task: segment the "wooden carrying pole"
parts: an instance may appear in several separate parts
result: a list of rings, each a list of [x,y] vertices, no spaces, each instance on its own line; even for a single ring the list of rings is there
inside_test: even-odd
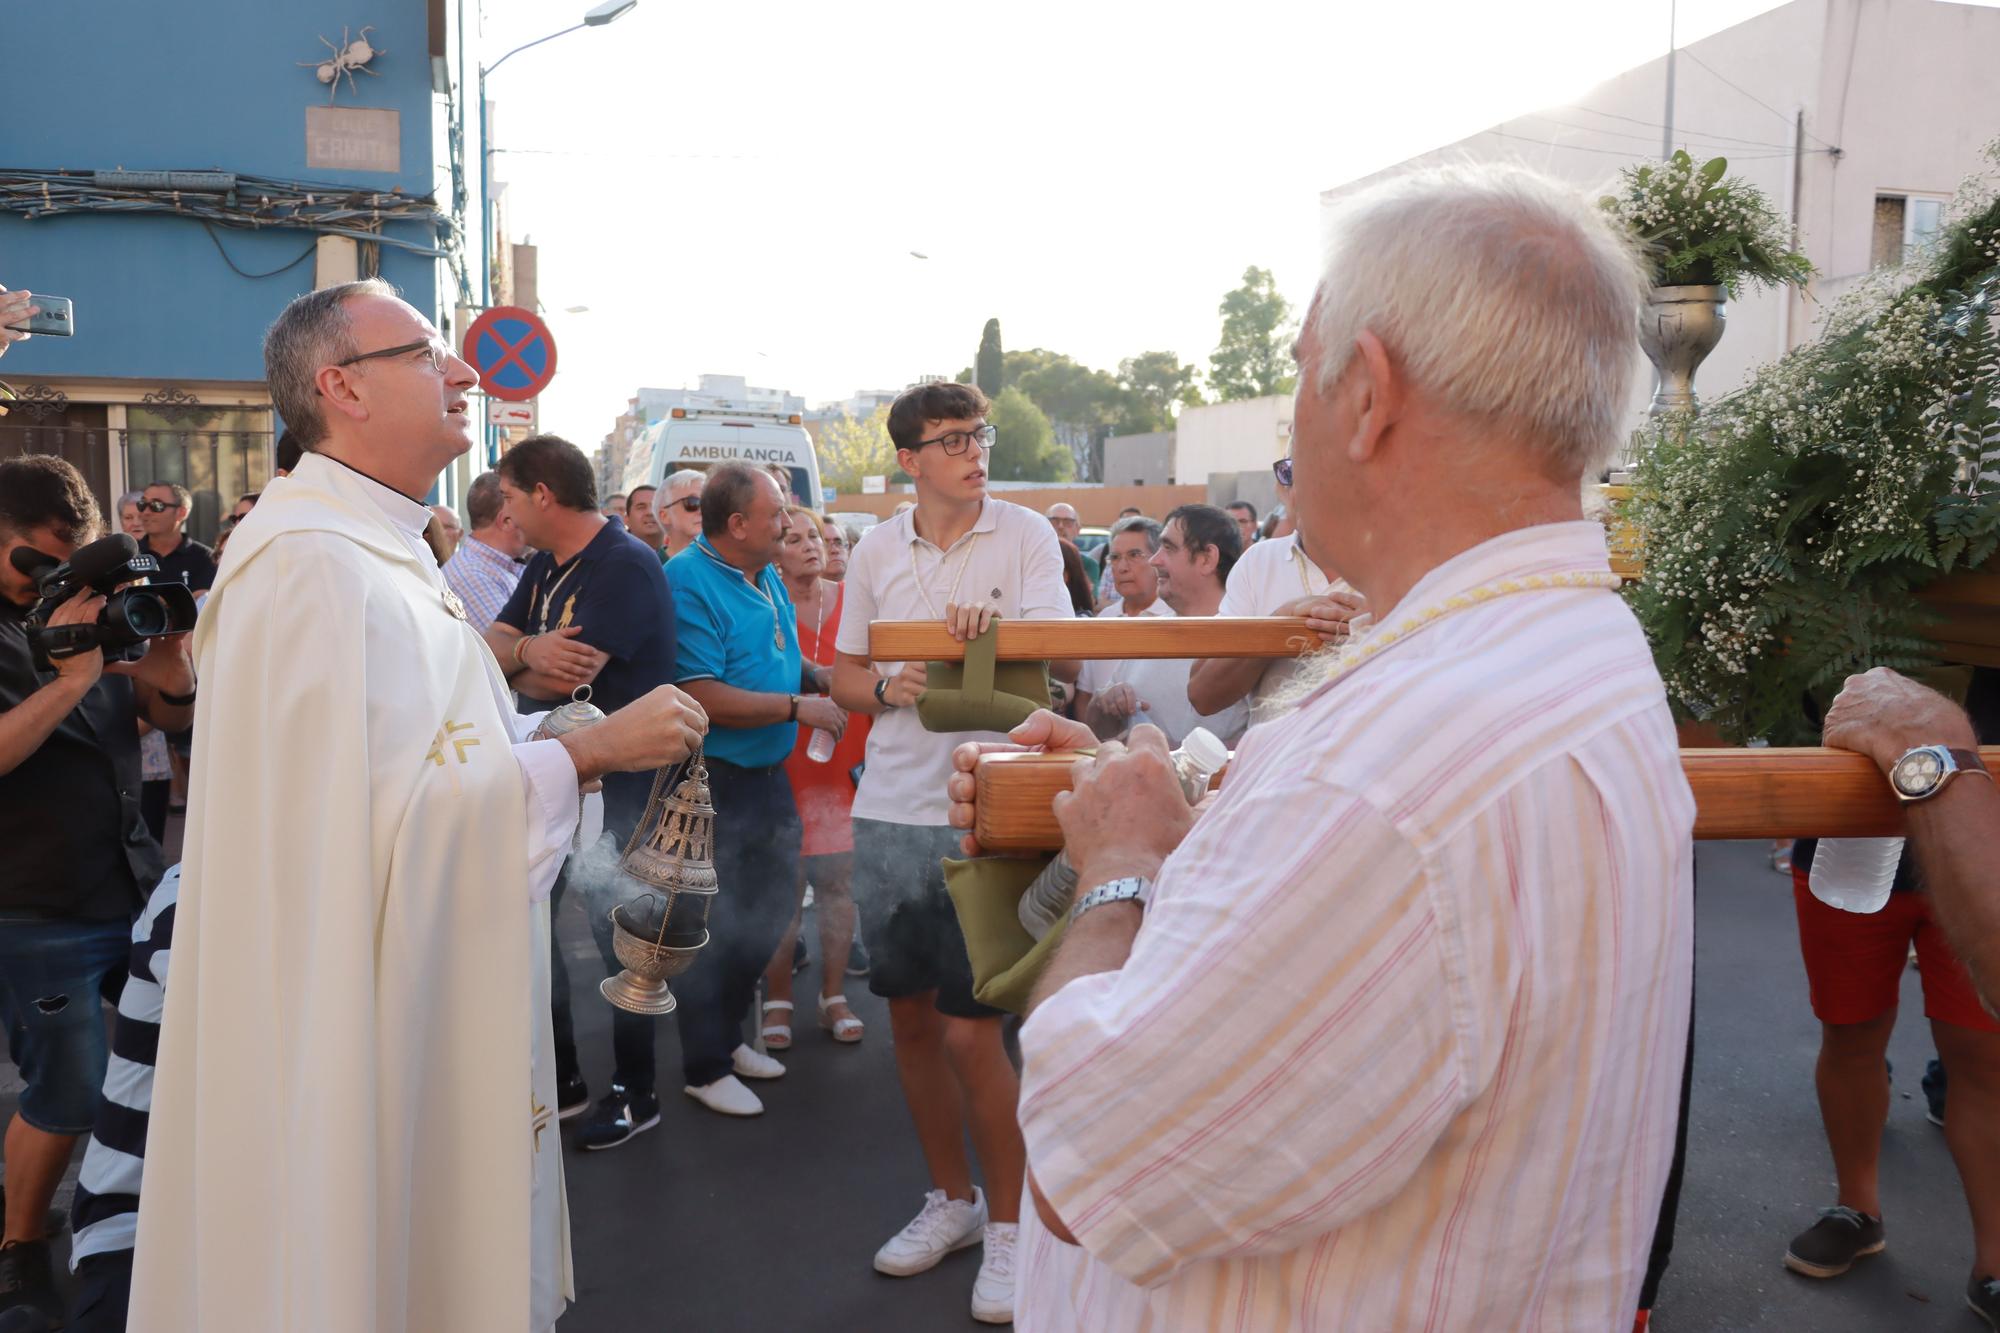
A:
[[[1321,646],[1301,618],[1142,617],[1129,618],[1001,621],[996,627],[996,657],[1002,661],[1216,658],[1288,658]],[[875,662],[956,661],[963,658],[964,644],[952,638],[940,621],[874,621],[870,627],[870,656]]]
[[[1696,839],[1767,839],[1816,836],[1894,836],[1903,833],[1901,807],[1872,761],[1852,752],[1821,748],[1683,749],[1682,762],[1697,804]],[[988,853],[1022,854],[1059,849],[1063,838],[1052,811],[1054,794],[1068,788],[1072,754],[1001,753],[983,757],[977,769],[977,838]],[[2000,745],[1980,750],[1988,769],[2000,773]]]

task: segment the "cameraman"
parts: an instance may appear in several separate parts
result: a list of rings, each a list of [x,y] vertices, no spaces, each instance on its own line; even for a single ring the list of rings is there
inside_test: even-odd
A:
[[[106,1068],[107,1046],[100,997],[114,998],[123,981],[131,922],[163,870],[162,853],[141,819],[137,716],[168,732],[191,726],[195,681],[185,635],[153,640],[138,661],[106,663],[99,649],[56,660],[52,673],[34,669],[25,618],[37,601],[36,581],[13,566],[12,552],[25,546],[61,560],[98,535],[98,505],[77,469],[53,456],[29,456],[0,461],[0,1013],[6,1024],[10,1054],[26,1085],[3,1140],[6,1180],[4,1236],[0,1236],[0,1310],[28,1304],[59,1318],[44,1223],[77,1136],[90,1129]],[[50,625],[94,623],[105,601],[86,588],[49,615]]]

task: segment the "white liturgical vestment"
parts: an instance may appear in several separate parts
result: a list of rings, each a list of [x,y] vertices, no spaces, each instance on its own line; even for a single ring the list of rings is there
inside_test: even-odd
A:
[[[273,482],[237,530],[194,637],[200,690],[172,986],[168,988],[142,1190],[130,1329],[147,1332],[489,1333],[550,1328],[571,1292],[549,1017],[547,893],[576,827],[576,772],[558,742],[520,743],[505,681],[421,542],[424,506],[328,459],[309,454],[292,476]]]

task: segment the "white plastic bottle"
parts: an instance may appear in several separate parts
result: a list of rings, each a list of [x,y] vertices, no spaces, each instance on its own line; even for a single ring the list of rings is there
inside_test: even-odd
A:
[[[837,742],[832,732],[813,727],[813,734],[809,740],[806,753],[809,760],[818,763],[828,762],[833,755]]]
[[[1818,900],[1843,911],[1865,914],[1880,911],[1889,898],[1904,844],[1903,837],[1820,839],[1809,871],[1809,889]]]

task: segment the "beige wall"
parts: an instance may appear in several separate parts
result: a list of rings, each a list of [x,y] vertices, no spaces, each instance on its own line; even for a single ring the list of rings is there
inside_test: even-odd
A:
[[[1173,467],[1175,481],[1200,488],[1205,496],[1210,475],[1264,469],[1289,454],[1294,402],[1290,394],[1264,397],[1183,408],[1176,421]]]
[[[1206,489],[1198,485],[1150,485],[1071,488],[1059,486],[991,492],[996,497],[1040,512],[1058,501],[1073,505],[1083,525],[1109,527],[1123,507],[1136,506],[1149,516],[1158,519],[1180,504],[1204,502]],[[833,497],[828,506],[831,511],[867,512],[885,518],[893,514],[898,504],[915,498],[908,492],[881,494],[841,494]]]
[[[1697,391],[1708,402],[1742,383],[1754,369],[1811,337],[1834,298],[1867,271],[1876,192],[1950,195],[1962,178],[1980,166],[1980,146],[2000,132],[2000,82],[1989,70],[2000,43],[2000,9],[1923,0],[1798,0],[1688,46],[1676,61],[1675,142],[1700,160],[1720,155],[1790,216],[1796,167],[1801,247],[1821,271],[1806,295],[1751,292],[1728,304],[1726,335],[1697,375]],[[1322,193],[1322,228],[1343,197],[1371,181],[1419,165],[1468,160],[1520,162],[1601,194],[1623,165],[1660,157],[1666,63],[1663,57],[1601,83],[1573,103],[1513,120],[1390,169]],[[1652,397],[1652,372],[1641,358],[1629,402],[1629,424],[1637,425]],[[1795,113],[1803,110],[1806,152],[1794,161]],[[1756,95],[1754,102],[1722,78]]]

